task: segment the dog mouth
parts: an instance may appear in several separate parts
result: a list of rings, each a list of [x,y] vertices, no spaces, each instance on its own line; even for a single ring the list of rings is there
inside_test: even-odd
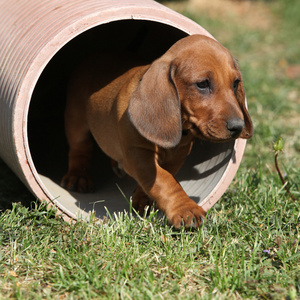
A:
[[[190,128],[190,132],[197,138],[214,142],[219,143],[230,141],[235,139],[239,137],[239,135],[235,136],[230,135],[229,131],[225,136],[220,136],[217,131],[218,130],[212,130],[211,128],[207,127],[205,132],[203,132],[200,128],[200,127],[195,124],[192,124],[194,125]]]

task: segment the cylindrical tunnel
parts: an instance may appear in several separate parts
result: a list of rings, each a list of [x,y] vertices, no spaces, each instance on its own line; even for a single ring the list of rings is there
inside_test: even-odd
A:
[[[61,188],[59,183],[67,168],[68,147],[64,133],[63,119],[67,82],[74,66],[82,59],[92,53],[100,50],[111,51],[124,51],[129,49],[147,61],[151,61],[160,56],[176,41],[188,35],[197,34],[211,35],[198,24],[152,0],[56,0],[50,1],[28,0],[0,0],[0,154],[2,158],[38,199],[43,200],[62,211],[66,219],[79,217],[88,218],[90,211],[94,210],[99,217],[106,215],[106,208],[111,212],[122,211],[130,206],[124,198],[123,194],[129,199],[134,192],[135,182],[129,178],[118,179],[112,172],[108,158],[104,156],[100,150],[95,154],[94,175],[96,190],[93,194],[81,194],[69,192]],[[245,144],[244,140],[219,144],[198,141],[191,152],[177,178],[189,196],[207,210],[217,202],[231,182],[239,166],[243,155]]]

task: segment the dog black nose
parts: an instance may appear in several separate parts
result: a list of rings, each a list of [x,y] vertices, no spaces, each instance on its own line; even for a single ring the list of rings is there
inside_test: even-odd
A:
[[[232,118],[234,119],[230,119],[227,123],[227,128],[230,132],[231,137],[235,138],[238,137],[244,128],[245,124],[243,120],[239,118]]]

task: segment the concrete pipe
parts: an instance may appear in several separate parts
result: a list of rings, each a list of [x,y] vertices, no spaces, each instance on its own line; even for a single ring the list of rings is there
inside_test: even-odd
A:
[[[139,42],[138,53],[150,61],[162,55],[174,42],[187,35],[198,34],[211,35],[198,24],[152,0],[55,0],[51,1],[29,0],[0,0],[0,156],[37,198],[45,201],[63,212],[66,219],[82,217],[86,219],[94,208],[98,217],[106,215],[105,206],[111,212],[123,211],[129,207],[122,193],[129,199],[135,188],[134,180],[128,178],[118,179],[112,173],[108,159],[99,151],[96,155],[95,170],[96,192],[92,194],[80,194],[68,192],[60,187],[59,183],[67,168],[67,153],[68,149],[64,133],[63,124],[66,84],[71,71],[77,61],[97,49],[111,50],[116,49],[123,50]],[[198,141],[179,174],[178,179],[189,196],[207,210],[215,204],[230,184],[240,164],[246,143],[243,139],[230,142],[221,144]]]

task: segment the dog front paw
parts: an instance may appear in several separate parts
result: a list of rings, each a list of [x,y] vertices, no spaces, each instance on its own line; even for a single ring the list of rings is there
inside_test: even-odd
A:
[[[62,178],[61,182],[61,186],[66,189],[70,191],[73,191],[81,193],[88,193],[93,192],[93,183],[89,175],[85,173],[80,174],[75,172],[69,172]]]
[[[205,219],[206,213],[201,206],[199,206],[191,200],[192,202],[184,205],[173,210],[171,214],[169,214],[168,219],[169,223],[175,227],[173,228],[179,229],[182,225],[186,228],[188,228],[194,225],[199,228]]]

